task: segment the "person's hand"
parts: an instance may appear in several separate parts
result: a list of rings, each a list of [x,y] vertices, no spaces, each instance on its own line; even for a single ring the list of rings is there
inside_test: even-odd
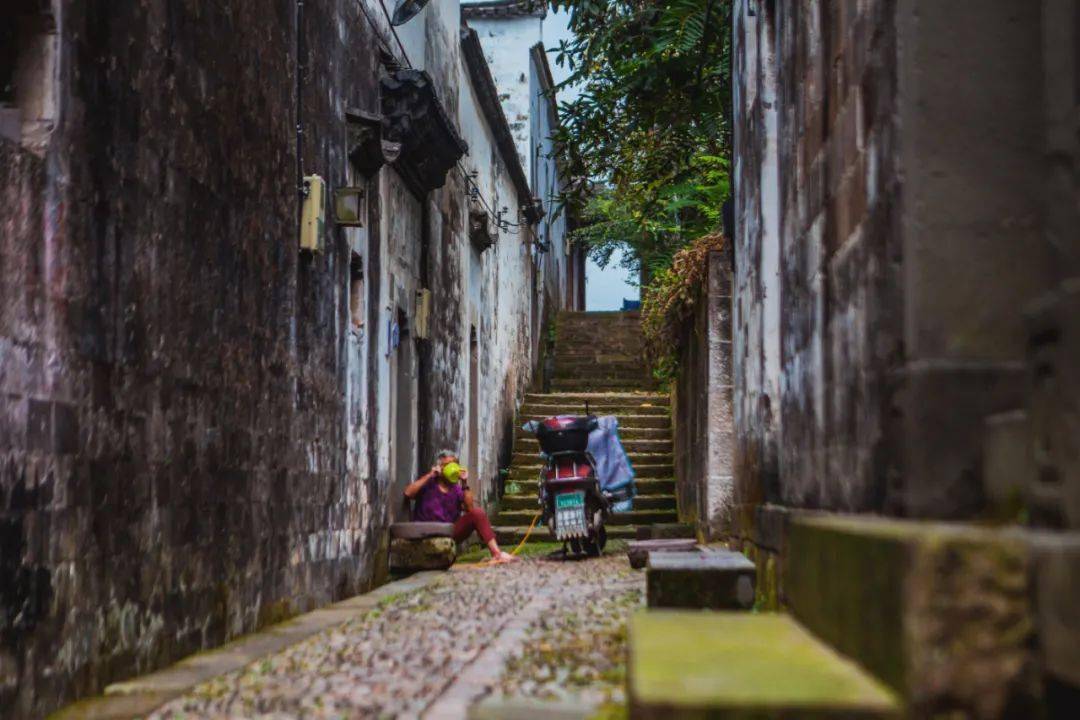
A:
[[[431,475],[436,476],[440,475],[442,471],[442,465],[437,463],[432,466],[430,473]]]
[[[461,468],[460,474],[459,476],[460,480],[465,481],[469,480],[469,474],[466,468]]]

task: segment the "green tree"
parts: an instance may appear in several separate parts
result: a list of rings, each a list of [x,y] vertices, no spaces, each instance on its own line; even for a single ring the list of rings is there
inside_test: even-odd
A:
[[[729,191],[730,105],[731,100],[730,39],[731,0],[552,0],[555,7],[568,9],[573,39],[560,42],[555,61],[572,71],[564,84],[578,87],[578,98],[560,105],[562,125],[558,138],[573,175],[582,178],[563,199],[576,206],[584,224],[574,239],[587,244],[595,260],[606,265],[617,246],[630,249],[624,263],[646,280],[670,265],[676,252],[696,238],[718,230],[721,206]]]

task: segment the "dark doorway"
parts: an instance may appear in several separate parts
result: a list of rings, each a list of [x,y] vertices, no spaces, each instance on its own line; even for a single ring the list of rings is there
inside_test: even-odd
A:
[[[484,485],[479,475],[480,467],[479,432],[479,390],[478,345],[476,327],[471,325],[470,336],[469,387],[468,410],[468,462],[473,472],[474,486],[473,490],[478,493],[482,504],[485,500]]]
[[[395,354],[394,383],[394,420],[391,447],[394,464],[393,496],[401,499],[404,487],[416,477],[416,379],[414,346],[407,324],[407,317],[404,311],[398,307],[396,314],[398,343]],[[404,503],[395,503],[397,519],[408,519],[408,506]]]

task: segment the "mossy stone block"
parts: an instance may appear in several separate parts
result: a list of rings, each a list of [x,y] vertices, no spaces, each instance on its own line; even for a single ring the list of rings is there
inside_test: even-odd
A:
[[[791,521],[782,580],[786,607],[806,627],[884,681],[904,698],[917,716],[952,710],[975,717],[1002,717],[1018,708],[1026,712],[1039,703],[1034,651],[1034,625],[1028,591],[1029,558],[1025,542],[1018,533],[968,525],[894,520],[854,516],[811,516]]]
[[[754,604],[756,567],[744,555],[731,551],[708,550],[696,553],[674,552],[649,552],[646,575],[648,607],[663,608],[749,609]]]
[[[629,631],[628,691],[632,718],[674,720],[708,718],[897,718],[900,714],[896,699],[889,689],[817,640],[789,616],[777,614],[720,613],[693,611],[646,611],[632,616]]]
[[[649,553],[656,551],[671,552],[695,552],[699,549],[696,540],[687,538],[681,539],[636,540],[628,543],[627,552],[630,565],[635,569],[645,568]]]
[[[390,567],[396,571],[413,572],[425,570],[437,570],[449,568],[453,563],[456,557],[456,545],[451,537],[434,537],[421,539],[395,539],[391,541],[390,550]]]

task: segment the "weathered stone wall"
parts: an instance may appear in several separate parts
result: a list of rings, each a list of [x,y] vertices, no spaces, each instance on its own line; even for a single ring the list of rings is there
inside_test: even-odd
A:
[[[329,221],[324,253],[298,251],[295,1],[122,5],[103,15],[84,3],[66,3],[57,17],[56,125],[38,124],[29,144],[5,132],[0,139],[0,705],[17,717],[38,717],[62,703],[288,615],[369,588],[386,572],[386,522],[402,508],[396,485],[443,444],[463,447],[468,409],[470,320],[478,325],[482,388],[480,492],[493,495],[499,453],[510,437],[509,419],[532,371],[531,261],[526,245],[507,240],[478,261],[482,292],[470,300],[471,254],[464,215],[465,182],[455,170],[444,187],[418,198],[389,166],[368,182],[349,167],[344,109],[380,112],[378,40],[359,4],[343,0],[306,7],[304,27],[304,170],[325,177],[329,191],[353,182],[367,185],[368,226],[344,231]],[[486,129],[477,109],[461,109],[458,3],[436,4],[404,34],[412,61],[428,69],[453,125]],[[432,290],[431,337],[402,339],[409,352],[390,347],[389,322],[400,307],[411,330],[418,288]],[[520,210],[506,190],[505,168],[489,146],[473,158],[488,197]],[[363,273],[361,323],[350,312],[350,281],[359,266]],[[406,445],[396,454],[398,409],[411,407]]]
[[[739,502],[937,517],[970,517],[986,507],[982,481],[983,419],[1022,405],[1023,308],[1047,282],[1049,253],[1040,236],[1042,126],[1037,113],[1042,62],[1040,54],[1040,4],[880,0],[866,3],[775,1],[736,13],[736,351]]]
[[[1017,414],[1014,427],[1021,453],[1016,453],[1026,465],[1011,478],[1002,473],[998,485],[1023,494],[1033,522],[1041,526],[1080,528],[1080,456],[1075,439],[1080,431],[1080,336],[1076,319],[1080,303],[1080,247],[1076,230],[1080,225],[1080,134],[1076,129],[1080,113],[1080,9],[1077,0],[1049,0],[1043,3],[1043,111],[1046,139],[1046,168],[1043,200],[1045,213],[1044,236],[1051,253],[1055,286],[1028,309],[1028,383],[1031,391],[1026,414]]]
[[[672,414],[677,431],[674,435],[676,488],[680,521],[694,523],[705,540],[726,539],[733,527],[733,434],[731,355],[731,277],[729,252],[713,252],[708,255],[707,280],[699,290],[692,316],[681,329],[679,374],[673,392]]]
[[[382,517],[354,501],[363,495],[378,505],[383,493],[344,469],[342,361],[348,258],[335,232],[322,255],[299,254],[293,98],[295,68],[293,3],[121,4],[102,14],[83,3],[65,4],[59,30],[59,119],[42,157],[0,139],[0,251],[1,523],[0,704],[20,715],[36,715],[105,684],[311,606],[361,590],[376,580],[374,558]],[[342,106],[375,107],[372,44],[354,3],[340,2],[310,10],[305,23],[310,56],[306,89],[307,162],[336,186],[344,183]]]
[[[897,227],[898,188],[895,155],[896,49],[892,3],[763,3],[754,17],[739,13],[736,38],[744,82],[739,103],[736,280],[737,371],[744,389],[739,390],[739,485],[740,503],[777,501],[792,505],[854,510],[881,509],[884,498],[881,431],[888,401],[886,377],[896,364],[899,343]]]
[[[733,368],[736,389],[733,402],[736,443],[735,501],[740,510],[751,509],[755,504],[778,497],[779,387],[780,374],[779,201],[775,34],[775,5],[768,5],[766,15],[747,16],[745,7],[735,7],[733,47],[735,108],[733,172],[736,224],[733,241]]]

